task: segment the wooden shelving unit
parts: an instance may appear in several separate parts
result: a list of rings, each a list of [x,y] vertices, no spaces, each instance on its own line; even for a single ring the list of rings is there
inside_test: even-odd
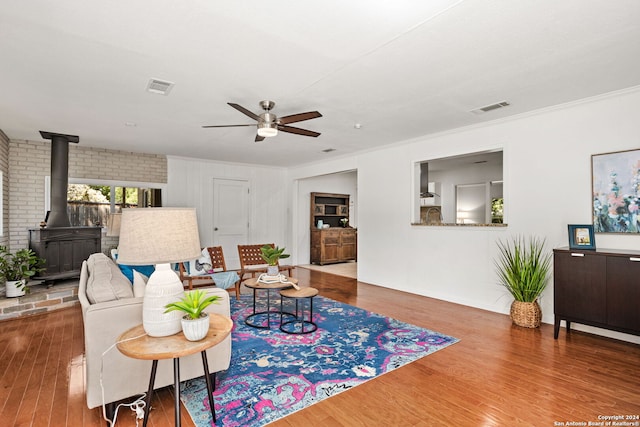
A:
[[[349,227],[343,227],[340,220],[346,218],[349,225],[349,195],[330,193],[315,193],[311,193],[310,220],[311,231],[310,254],[311,262],[319,265],[356,260],[357,254],[357,238],[356,229]],[[327,228],[318,228],[319,221],[330,226]]]

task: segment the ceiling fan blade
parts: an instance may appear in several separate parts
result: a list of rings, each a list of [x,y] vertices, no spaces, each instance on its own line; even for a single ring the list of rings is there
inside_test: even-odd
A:
[[[247,109],[237,104],[233,103],[229,103],[227,104],[239,111],[251,118],[255,120],[259,120],[259,116]]]
[[[252,126],[256,126],[256,124],[241,124],[237,125],[211,125],[201,126],[204,128],[214,128],[233,127],[239,127]]]
[[[301,135],[305,136],[316,137],[320,135],[322,135],[321,134],[317,132],[290,126],[280,125],[278,125],[278,130],[285,132]]]
[[[260,142],[264,140],[266,138],[262,136],[256,134],[255,141],[256,142]]]
[[[322,117],[322,114],[317,111],[311,111],[313,112],[308,112],[290,115],[279,118],[278,122],[281,124],[285,124],[298,122],[316,118]]]

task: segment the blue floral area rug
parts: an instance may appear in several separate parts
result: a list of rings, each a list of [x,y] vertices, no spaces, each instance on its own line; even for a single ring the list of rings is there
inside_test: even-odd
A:
[[[455,343],[458,339],[319,296],[314,298],[314,321],[318,326],[317,331],[304,335],[285,334],[278,329],[279,315],[271,317],[272,326],[270,330],[246,326],[244,320],[252,311],[252,296],[243,296],[241,300],[231,299],[231,309],[234,326],[232,333],[232,356],[229,370],[218,373],[214,395],[217,423],[213,425],[203,377],[181,383],[181,398],[196,426],[255,427],[262,426],[362,383]],[[271,298],[275,300],[279,309],[279,298]],[[294,310],[293,305],[284,311]],[[258,299],[258,304],[266,302]]]

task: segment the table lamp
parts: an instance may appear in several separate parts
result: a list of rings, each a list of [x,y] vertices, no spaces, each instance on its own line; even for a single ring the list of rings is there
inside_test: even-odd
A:
[[[164,313],[166,304],[177,301],[184,296],[184,287],[177,274],[171,267],[171,263],[182,262],[198,258],[201,252],[195,208],[129,208],[122,210],[117,262],[126,265],[156,265],[155,271],[149,278],[145,288],[143,303],[143,327],[148,336],[159,337],[172,335],[181,331],[181,315],[179,311]]]

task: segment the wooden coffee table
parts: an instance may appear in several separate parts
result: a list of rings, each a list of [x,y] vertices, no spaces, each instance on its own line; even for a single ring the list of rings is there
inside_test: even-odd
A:
[[[180,419],[179,358],[200,352],[202,357],[204,373],[213,420],[216,421],[213,396],[213,390],[208,365],[206,350],[222,342],[231,332],[234,323],[230,318],[217,314],[209,313],[210,328],[206,337],[199,341],[188,341],[182,332],[166,337],[151,337],[145,334],[143,326],[139,325],[130,329],[119,336],[117,342],[117,348],[124,355],[135,359],[152,360],[152,366],[144,416],[143,427],[147,425],[151,400],[157,367],[158,359],[173,359],[174,373],[175,419],[175,425],[180,427]]]
[[[271,310],[271,303],[270,298],[272,290],[280,290],[290,288],[298,283],[297,279],[289,277],[287,279],[289,283],[275,282],[277,283],[264,283],[259,281],[258,278],[252,278],[248,279],[243,282],[245,286],[253,290],[253,311],[245,320],[245,324],[252,327],[263,329],[270,329],[271,324],[270,320],[272,315],[278,315],[278,322],[283,314],[294,316],[293,314],[279,310]],[[257,311],[256,306],[256,293],[260,290],[267,290],[267,297],[266,310]],[[267,319],[266,326],[257,324],[255,321],[255,316],[266,315]]]

